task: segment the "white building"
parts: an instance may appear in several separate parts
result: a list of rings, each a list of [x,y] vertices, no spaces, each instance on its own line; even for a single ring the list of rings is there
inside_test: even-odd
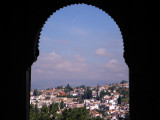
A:
[[[100,91],[105,90],[105,87],[102,86],[100,87],[99,88]]]
[[[112,105],[117,105],[118,102],[116,98],[116,100],[112,99],[113,100],[109,100],[108,103]]]
[[[114,105],[110,105],[109,108],[109,110],[115,109],[115,106]]]
[[[107,99],[111,98],[110,97],[109,95],[106,95],[102,98]]]
[[[71,93],[72,96],[78,96],[78,93]]]
[[[115,114],[114,116],[113,114],[112,119],[114,120],[118,120]]]
[[[85,99],[84,102],[84,104],[89,105],[90,103],[91,102],[87,99]]]
[[[93,105],[91,105],[90,108],[90,110],[99,109],[99,105],[97,104]]]
[[[125,114],[123,113],[124,114],[120,114],[119,117],[125,118]]]

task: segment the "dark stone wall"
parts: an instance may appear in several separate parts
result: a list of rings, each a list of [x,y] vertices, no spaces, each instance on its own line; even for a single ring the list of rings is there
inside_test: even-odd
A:
[[[16,3],[15,1],[11,3],[2,3],[5,7],[2,11],[2,18],[3,22],[0,23],[5,27],[2,27],[3,32],[2,35],[3,37],[1,46],[3,47],[2,51],[3,55],[2,58],[3,82],[1,90],[2,94],[2,106],[3,115],[6,120],[16,119],[14,120],[28,120],[29,97],[30,81],[30,67],[34,61],[36,61],[38,54],[39,56],[38,45],[40,32],[48,17],[54,13],[57,10],[65,6],[77,3],[83,3],[90,4],[96,6],[105,11],[113,18],[120,28],[124,41],[124,56],[125,60],[129,67],[130,89],[130,111],[131,120],[140,120],[145,119],[154,118],[156,111],[152,112],[152,106],[154,106],[158,103],[148,102],[153,99],[151,99],[148,94],[151,94],[150,90],[148,87],[152,88],[146,79],[151,79],[154,74],[153,70],[147,70],[148,63],[146,57],[147,54],[146,41],[151,30],[145,26],[150,24],[147,15],[145,2],[143,1],[139,2],[126,0],[118,1],[114,0],[110,1],[102,0],[54,0],[54,2],[40,1],[36,3],[30,2]],[[154,31],[154,26],[151,26],[153,29]]]

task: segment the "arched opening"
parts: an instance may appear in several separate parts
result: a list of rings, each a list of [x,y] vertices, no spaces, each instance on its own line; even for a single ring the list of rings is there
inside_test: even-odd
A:
[[[62,56],[52,51],[50,51],[49,54],[45,54],[44,53],[42,57],[41,54],[41,52],[39,57],[44,58],[47,58],[47,55],[50,57],[51,61],[57,59],[55,60],[59,59],[58,60],[58,61],[54,61],[54,66],[58,66],[56,68],[65,70],[65,73],[67,69],[68,70],[72,71],[72,73],[79,70],[84,72],[86,73],[90,71],[92,72],[91,76],[93,77],[102,76],[101,74],[96,74],[98,71],[92,71],[93,70],[94,69],[89,69],[89,71],[84,71],[82,70],[86,70],[86,68],[81,69],[81,66],[85,66],[86,64],[87,63],[79,64],[73,62],[75,61],[66,61],[59,58],[62,58]],[[104,67],[107,67],[111,69],[116,71],[122,68],[122,67],[117,59],[119,58],[113,59],[107,59],[109,58],[111,56],[118,57],[112,54],[113,51],[116,52],[116,49],[115,51],[113,50],[109,51],[108,48],[112,45],[117,43],[117,41],[113,41],[116,43],[110,43],[111,44],[108,46],[106,45],[110,44],[109,43],[105,43],[105,45],[100,44],[100,46],[94,48],[94,52],[92,51],[96,55],[103,57],[104,57],[108,56],[107,57],[105,60],[106,61],[108,60],[107,64],[106,62],[103,64],[103,67],[102,66],[102,63],[101,66],[103,69],[105,69]],[[80,38],[81,37],[83,36],[81,35],[86,35],[86,32],[85,32],[80,29],[74,28],[72,32],[71,33],[77,34],[76,32],[78,31],[78,35],[81,34]],[[84,57],[78,55],[74,57],[77,58],[75,59],[80,61],[81,63],[85,61]],[[63,44],[66,44],[70,41],[65,40],[59,41]],[[39,73],[39,77],[41,73],[42,75],[42,71],[40,69],[36,69],[40,74]],[[42,63],[39,64],[43,65],[43,62],[48,63],[50,62],[48,61],[49,62],[44,61],[47,60],[49,59],[45,59]],[[88,51],[87,52],[84,48],[83,50],[86,51],[83,53],[87,53]],[[119,73],[119,77],[124,75],[120,74]],[[100,36],[104,36],[101,34],[101,35],[97,37],[100,38]],[[96,35],[97,35],[99,31],[95,31],[97,32]],[[121,42],[123,43],[122,40],[122,36],[121,38]],[[59,61],[63,61],[60,64]],[[105,76],[103,77],[108,77],[109,79],[109,76]],[[115,81],[116,84],[119,81]],[[44,41],[47,39],[43,38]],[[52,62],[49,66],[49,68],[51,64],[53,64]],[[124,45],[122,44],[121,44],[122,47]],[[59,46],[57,45],[57,47],[61,47]],[[121,56],[123,53],[122,51]],[[47,66],[42,66],[44,67],[46,67]],[[56,75],[59,73],[54,74]],[[106,36],[103,37],[106,38]],[[97,42],[96,39],[95,42]],[[102,42],[97,43],[98,44]],[[105,48],[106,46],[107,46],[107,48]],[[74,64],[75,66],[75,67],[73,66]],[[116,67],[119,66],[119,68]],[[68,69],[65,68],[69,67],[68,68]],[[98,66],[97,69],[99,69]],[[95,75],[96,75],[97,76],[92,76]],[[91,83],[91,82],[92,81],[88,82]],[[101,83],[104,84],[104,83],[105,82]],[[95,34],[94,31],[93,33]],[[118,50],[118,45],[117,48]],[[98,61],[95,62],[94,64]],[[55,63],[58,62],[57,64]],[[71,64],[74,63],[73,65]],[[58,31],[57,29],[56,31]],[[89,39],[91,39],[90,37]],[[85,42],[84,40],[83,42]],[[82,49],[80,50],[82,51]],[[56,57],[58,56],[58,58]],[[90,60],[89,62],[91,62]],[[51,69],[50,67],[49,69]],[[78,67],[79,69],[77,69]],[[49,70],[48,72],[50,72]],[[81,73],[80,75],[82,75]],[[95,37],[94,38],[95,40]],[[93,38],[92,39],[93,41]],[[40,42],[41,44],[41,41]],[[55,44],[55,41],[54,42]],[[46,73],[46,70],[45,71]]]
[[[154,39],[156,42],[155,34],[157,30],[157,22],[155,22],[156,12],[156,6],[155,9],[151,9],[146,5],[144,1],[117,1],[95,0],[55,0],[51,1],[26,2],[25,4],[21,2],[15,2],[15,1],[10,4],[6,3],[7,11],[3,9],[2,20],[4,25],[3,34],[4,38],[2,41],[4,48],[2,53],[4,53],[2,58],[3,60],[3,72],[2,76],[4,76],[3,85],[10,89],[5,89],[5,92],[1,92],[3,93],[5,99],[5,103],[10,103],[12,100],[12,107],[14,110],[8,114],[8,108],[10,108],[10,104],[4,104],[2,114],[6,114],[7,118],[5,119],[13,119],[13,115],[17,120],[28,120],[29,105],[30,79],[30,70],[28,69],[36,59],[38,55],[37,45],[39,34],[43,25],[49,16],[58,9],[71,4],[80,3],[85,2],[83,3],[94,5],[100,8],[108,13],[116,22],[119,26],[122,32],[124,41],[124,56],[125,60],[129,67],[130,81],[130,91],[131,95],[130,98],[131,102],[130,107],[132,119],[138,120],[147,119],[156,119],[154,108],[153,106],[157,106],[158,100],[148,96],[148,93],[153,96],[157,96],[157,93],[152,91],[157,91],[155,85],[158,82],[153,82],[153,84],[148,80],[157,80],[155,77],[156,69],[149,69],[147,65],[154,67],[153,63],[158,63],[156,62],[150,62],[155,60],[156,56],[154,56],[155,50],[149,49],[146,45],[146,40],[148,40],[154,44]],[[149,14],[153,17],[148,17],[147,10],[154,14]],[[148,49],[152,51],[151,54],[148,54]],[[11,99],[10,96],[14,96],[14,99]],[[150,57],[151,61],[148,61]],[[154,102],[150,102],[154,100]],[[17,104],[19,105],[17,108]],[[7,93],[8,91],[9,95]]]

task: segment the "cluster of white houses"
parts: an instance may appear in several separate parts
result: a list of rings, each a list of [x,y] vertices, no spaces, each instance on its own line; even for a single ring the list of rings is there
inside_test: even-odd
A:
[[[64,89],[55,89],[55,88],[48,90],[38,90],[43,94],[41,94],[37,96],[33,96],[33,91],[31,91],[30,98],[30,104],[38,105],[36,106],[41,109],[44,104],[48,106],[53,102],[56,103],[60,103],[63,99],[63,103],[64,101],[66,107],[69,108],[82,107],[86,106],[86,109],[89,109],[93,117],[99,116],[102,117],[107,120],[109,118],[112,120],[118,120],[119,117],[125,118],[126,113],[130,112],[129,111],[129,104],[121,105],[118,104],[118,100],[119,96],[121,96],[118,92],[114,91],[112,92],[108,89],[108,85],[105,85],[105,87],[101,86],[100,88],[99,86],[99,92],[103,90],[107,90],[112,93],[111,94],[111,96],[107,95],[104,96],[101,101],[94,98],[90,99],[84,99],[83,102],[79,103],[81,102],[77,101],[77,98],[58,97],[56,96],[59,95],[63,95],[67,94],[62,90]],[[80,96],[84,93],[82,88],[74,88],[74,91],[72,91],[71,90],[70,95],[75,96]],[[97,109],[101,109],[105,110],[105,118],[104,115],[103,117],[101,113],[97,112]],[[92,89],[91,87],[93,97],[96,97],[96,92],[93,87]],[[119,84],[119,86],[130,88],[128,84]],[[59,110],[58,113],[61,113],[62,110],[60,108],[60,112]]]

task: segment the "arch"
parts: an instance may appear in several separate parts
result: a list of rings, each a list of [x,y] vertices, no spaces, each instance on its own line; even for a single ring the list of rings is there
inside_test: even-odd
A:
[[[40,34],[44,25],[47,20],[53,13],[62,8],[70,5],[77,4],[85,4],[94,6],[98,8],[106,13],[111,16],[111,17],[115,22],[118,26],[121,32],[122,37],[123,41],[124,51],[123,56],[126,64],[128,65],[130,71],[130,69],[131,61],[129,55],[130,50],[129,43],[129,38],[130,40],[128,33],[130,32],[129,29],[129,28],[133,26],[130,25],[130,19],[127,13],[130,11],[125,12],[126,8],[128,10],[130,10],[129,6],[124,6],[126,5],[125,1],[121,1],[117,2],[116,0],[116,4],[115,6],[115,1],[107,1],[107,4],[105,0],[92,0],[94,1],[88,0],[56,0],[53,2],[43,2],[39,1],[38,7],[34,7],[38,5],[36,4],[31,4],[27,5],[29,6],[27,10],[27,16],[29,16],[29,20],[28,27],[29,28],[28,33],[27,40],[29,41],[26,46],[27,46],[26,51],[26,62],[25,67],[26,69],[30,68],[32,64],[36,61],[38,56],[39,56],[39,48],[38,50],[39,44]],[[26,104],[27,104],[26,107],[26,117],[30,116],[29,115],[29,102],[27,99]],[[30,88],[30,84],[31,80],[28,85],[26,84],[28,91]],[[29,91],[26,93],[29,94]],[[118,5],[120,4],[121,6]]]
[[[155,111],[150,110],[149,112],[148,108],[152,108],[157,105],[158,101],[150,102],[153,97],[148,97],[148,93],[156,95],[156,92],[150,89],[157,91],[154,85],[158,82],[154,82],[152,86],[149,80],[156,80],[155,74],[157,70],[153,69],[148,69],[148,65],[153,68],[155,62],[152,54],[157,51],[150,49],[146,46],[146,40],[150,41],[150,44],[157,40],[155,36],[156,31],[157,23],[154,18],[157,16],[156,7],[152,9],[146,5],[146,1],[135,1],[123,0],[119,1],[113,0],[108,1],[106,0],[54,0],[50,1],[39,1],[34,3],[34,1],[20,2],[15,2],[15,1],[10,4],[8,2],[4,3],[7,9],[3,9],[2,19],[4,27],[2,36],[4,36],[1,42],[3,46],[2,57],[3,61],[2,65],[3,77],[3,85],[10,89],[4,89],[11,95],[6,94],[6,92],[2,92],[5,97],[5,103],[10,103],[10,96],[16,96],[12,100],[12,108],[14,108],[14,111],[10,112],[6,119],[13,119],[13,115],[17,120],[28,120],[28,112],[29,108],[27,95],[29,92],[29,86],[27,82],[31,78],[25,78],[30,75],[26,75],[28,69],[36,59],[36,56],[38,56],[38,51],[36,51],[37,46],[36,41],[39,35],[41,29],[44,23],[51,14],[60,8],[67,5],[78,3],[87,3],[98,7],[104,10],[107,10],[107,12],[116,22],[119,26],[123,35],[124,45],[124,56],[125,60],[129,67],[130,91],[130,102],[131,100],[130,108],[132,119],[141,120],[147,118],[156,119]],[[5,104],[3,107],[3,114],[6,115],[10,104]],[[152,51],[150,55],[147,51],[148,49]],[[154,14],[148,14],[148,10],[149,11]],[[155,3],[149,2],[153,5]],[[11,90],[16,92],[10,92]],[[17,110],[19,114],[17,116]],[[147,113],[150,114],[148,117]],[[19,105],[17,108],[17,104]]]

